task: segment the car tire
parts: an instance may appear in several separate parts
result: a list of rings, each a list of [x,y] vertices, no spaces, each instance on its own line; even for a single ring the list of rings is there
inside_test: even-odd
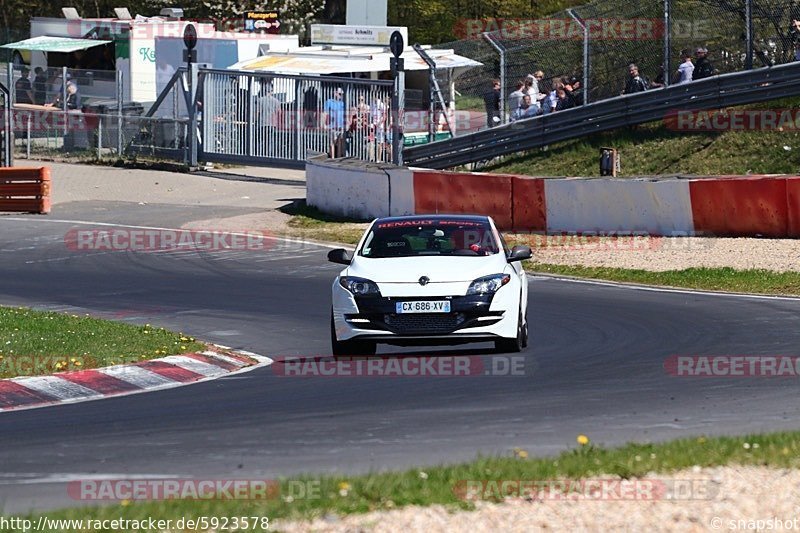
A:
[[[495,351],[499,353],[518,353],[522,351],[527,344],[527,324],[524,324],[521,309],[518,318],[517,334],[515,338],[506,338],[495,340]]]
[[[347,341],[339,341],[336,336],[334,320],[333,315],[331,315],[331,342],[332,354],[335,356],[364,356],[375,355],[377,350],[377,344],[373,341],[351,340]]]

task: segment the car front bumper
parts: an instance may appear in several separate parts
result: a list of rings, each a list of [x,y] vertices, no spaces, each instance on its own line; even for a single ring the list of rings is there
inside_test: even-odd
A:
[[[384,343],[404,345],[423,344],[459,344],[469,342],[489,341],[499,338],[516,338],[519,306],[519,293],[511,285],[503,287],[493,295],[457,296],[428,296],[356,297],[337,283],[333,287],[333,317],[337,340],[343,341],[352,339],[373,340]],[[396,314],[396,302],[411,301],[443,301],[450,301],[450,313],[420,313]]]

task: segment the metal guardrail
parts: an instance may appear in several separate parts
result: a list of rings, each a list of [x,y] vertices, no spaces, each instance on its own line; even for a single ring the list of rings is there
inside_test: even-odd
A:
[[[0,124],[0,167],[9,167],[13,165],[13,135],[11,119],[11,99],[10,90],[0,82],[0,100],[2,100],[2,124]]]
[[[404,151],[404,161],[406,165],[438,169],[443,169],[490,159],[622,127],[665,119],[670,113],[724,108],[800,95],[800,62],[717,76],[690,83],[612,98],[583,106],[536,117],[447,140],[409,148]]]

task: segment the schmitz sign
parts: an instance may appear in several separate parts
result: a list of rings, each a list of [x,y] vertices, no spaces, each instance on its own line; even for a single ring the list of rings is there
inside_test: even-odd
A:
[[[404,38],[404,42],[408,42],[408,32],[406,27],[365,26],[327,25],[315,24],[311,26],[311,39],[312,45],[354,45],[377,46],[389,46],[391,34],[395,31],[400,31]]]

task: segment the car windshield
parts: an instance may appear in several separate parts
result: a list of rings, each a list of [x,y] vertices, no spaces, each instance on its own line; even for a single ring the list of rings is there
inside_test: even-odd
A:
[[[360,251],[361,256],[369,258],[379,258],[425,256],[471,256],[476,257],[496,254],[499,250],[498,245],[488,222],[476,220],[444,219],[421,219],[416,219],[376,222],[370,230]]]

